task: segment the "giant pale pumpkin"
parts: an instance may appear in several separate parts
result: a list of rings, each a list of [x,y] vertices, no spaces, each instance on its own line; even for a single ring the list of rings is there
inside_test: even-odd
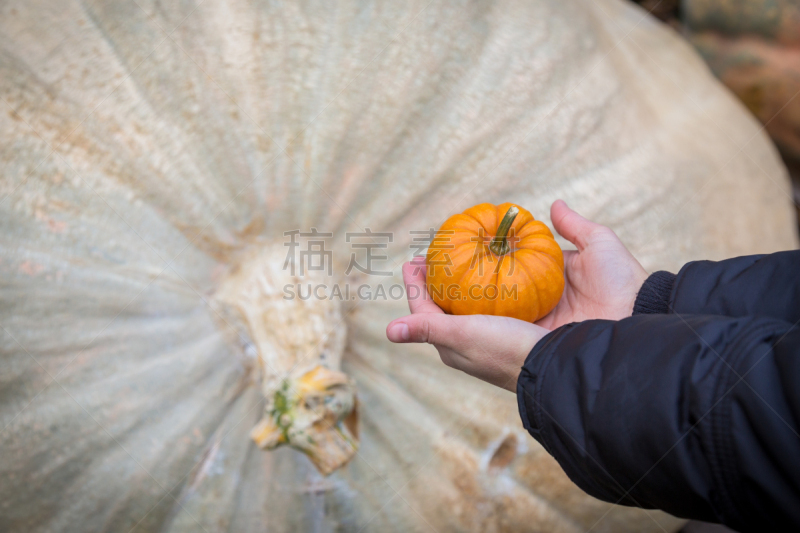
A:
[[[555,307],[561,297],[564,287],[564,261],[562,252],[546,225],[534,219],[530,212],[510,203],[497,205],[479,204],[447,219],[438,230],[429,247],[426,259],[426,274],[427,288],[433,300],[446,312],[454,314],[486,314],[510,317],[533,322],[543,317]]]
[[[634,7],[617,0],[268,2],[261,0],[12,0],[0,3],[0,273],[0,531],[77,531],[252,532],[341,531],[487,531],[602,532],[675,530],[680,522],[663,514],[613,506],[588,497],[571,483],[548,454],[523,431],[513,396],[444,367],[430,346],[391,346],[383,334],[388,321],[407,312],[407,303],[398,293],[400,265],[427,243],[418,240],[450,214],[482,202],[512,201],[540,214],[559,196],[586,216],[613,227],[647,267],[673,269],[692,258],[770,251],[794,245],[784,169],[751,117],[721,88],[686,44]],[[331,255],[331,270],[292,274],[287,267],[289,237],[315,229]],[[391,235],[369,275],[349,265],[356,237],[368,230]],[[350,286],[353,299],[307,298],[305,283],[314,277],[314,285]],[[300,283],[305,298],[284,298],[284,287]]]

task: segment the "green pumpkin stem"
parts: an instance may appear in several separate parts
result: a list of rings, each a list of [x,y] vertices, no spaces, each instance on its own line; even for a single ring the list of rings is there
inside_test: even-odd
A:
[[[519,212],[519,210],[516,206],[512,206],[508,210],[499,225],[496,236],[492,240],[488,248],[496,255],[501,256],[509,253],[510,249],[507,238],[508,233],[515,219]]]

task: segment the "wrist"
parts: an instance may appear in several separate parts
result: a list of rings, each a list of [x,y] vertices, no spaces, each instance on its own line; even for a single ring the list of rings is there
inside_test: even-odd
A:
[[[662,271],[657,271],[646,278],[638,292],[635,299],[633,309],[633,315],[642,314],[666,314],[670,313],[671,294],[675,282],[676,276],[670,272]]]

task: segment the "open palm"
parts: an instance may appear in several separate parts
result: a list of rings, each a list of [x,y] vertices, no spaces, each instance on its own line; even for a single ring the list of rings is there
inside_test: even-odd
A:
[[[434,346],[445,364],[499,387],[515,392],[520,369],[533,346],[550,331],[544,328],[515,318],[484,315],[448,315],[432,301],[426,289],[426,269],[424,257],[420,257],[403,265],[403,274],[411,315],[392,321],[387,328],[387,337],[393,342],[403,343],[407,342],[428,343]]]
[[[536,324],[551,330],[568,323],[592,319],[604,319],[617,320],[631,315],[637,292],[647,277],[647,273],[638,261],[634,258],[612,230],[588,220],[569,208],[564,201],[558,200],[551,206],[551,219],[557,232],[577,247],[577,251],[564,251],[566,285],[561,299],[553,311]]]
[[[444,363],[485,381],[514,392],[520,369],[532,348],[551,330],[568,323],[590,319],[619,319],[631,314],[636,294],[648,275],[611,230],[587,220],[568,208],[560,199],[551,207],[551,217],[556,231],[576,246],[578,251],[565,251],[566,286],[561,299],[554,310],[535,324],[507,317],[478,315],[447,315],[430,299],[425,284],[425,260],[421,257],[402,266],[411,314],[393,321],[387,327],[387,338],[396,343],[429,343],[435,346]]]

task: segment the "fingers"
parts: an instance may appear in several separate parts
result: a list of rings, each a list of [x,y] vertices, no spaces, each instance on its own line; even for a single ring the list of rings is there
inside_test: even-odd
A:
[[[431,299],[427,292],[426,285],[426,269],[424,257],[415,257],[412,261],[405,263],[402,268],[407,297],[411,313],[429,313],[442,314],[443,312]]]
[[[490,383],[514,391],[520,369],[530,351],[548,330],[526,322],[506,317],[479,315],[413,314],[394,321],[387,326],[387,336],[393,342],[405,343],[412,342],[435,344],[443,363]]]
[[[556,200],[551,207],[551,220],[557,232],[577,247],[580,252],[588,245],[589,238],[595,232],[605,227],[588,220],[569,208],[563,200]]]

